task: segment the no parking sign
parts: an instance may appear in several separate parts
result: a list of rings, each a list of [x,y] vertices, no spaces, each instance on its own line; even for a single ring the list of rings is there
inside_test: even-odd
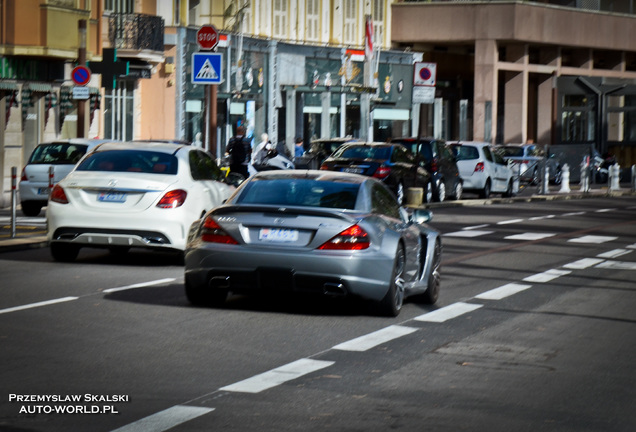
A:
[[[436,86],[436,63],[416,62],[414,65],[414,75],[413,86]]]

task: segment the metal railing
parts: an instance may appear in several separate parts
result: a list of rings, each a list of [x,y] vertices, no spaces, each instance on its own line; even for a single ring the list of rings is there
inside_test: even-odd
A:
[[[148,50],[160,52],[164,51],[164,22],[163,18],[156,16],[140,14],[111,14],[109,21],[109,39],[115,49]]]

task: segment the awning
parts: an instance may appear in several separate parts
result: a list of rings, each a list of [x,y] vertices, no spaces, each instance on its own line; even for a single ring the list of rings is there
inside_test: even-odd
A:
[[[18,89],[18,87],[16,83],[4,81],[0,81],[0,90],[4,90],[13,91]]]
[[[30,82],[24,87],[27,88],[33,92],[40,92],[47,93],[51,91],[53,89],[51,84],[44,83],[40,83]]]

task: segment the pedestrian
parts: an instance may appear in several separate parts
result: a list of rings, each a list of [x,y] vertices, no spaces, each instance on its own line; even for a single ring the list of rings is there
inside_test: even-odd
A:
[[[248,171],[248,167],[251,157],[251,146],[249,142],[244,136],[245,130],[243,126],[237,126],[235,135],[229,140],[226,151],[229,156],[229,162],[230,172],[235,172],[244,176],[244,178],[248,178],[249,174]]]
[[[295,141],[295,158],[302,157],[304,153],[303,139],[301,137],[297,137]]]

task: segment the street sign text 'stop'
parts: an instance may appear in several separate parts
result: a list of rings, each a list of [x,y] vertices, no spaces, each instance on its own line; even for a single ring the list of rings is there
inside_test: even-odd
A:
[[[200,48],[206,50],[212,50],[217,46],[218,42],[218,32],[213,25],[203,25],[197,32],[197,42]]]

